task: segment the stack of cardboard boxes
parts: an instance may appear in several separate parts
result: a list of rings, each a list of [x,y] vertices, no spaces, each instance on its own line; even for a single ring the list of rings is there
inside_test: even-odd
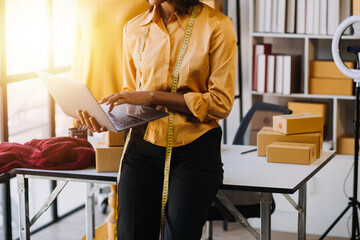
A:
[[[124,147],[125,142],[124,139],[124,132],[115,133],[110,131],[105,133],[105,144],[98,144],[96,148],[96,172],[117,172],[119,168],[120,161]]]
[[[303,113],[305,114],[279,115],[273,117],[273,127],[263,127],[259,133],[258,131],[257,138],[258,156],[267,156],[267,162],[273,162],[289,163],[300,164],[311,164],[315,159],[320,157],[322,151],[323,139],[323,133],[324,121],[323,116],[310,113]]]
[[[333,61],[323,61],[318,60],[314,61],[310,61],[309,68],[309,94],[319,94],[342,95],[353,95],[353,80],[349,78],[342,74]],[[343,63],[349,68],[352,69],[354,68],[354,62],[347,61]]]

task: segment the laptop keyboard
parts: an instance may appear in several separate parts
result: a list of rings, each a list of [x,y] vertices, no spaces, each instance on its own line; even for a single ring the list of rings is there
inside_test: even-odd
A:
[[[139,123],[144,121],[144,120],[137,118],[133,116],[115,116],[115,115],[111,117],[111,118],[114,124],[120,124],[122,126],[127,126]]]
[[[109,117],[117,129],[121,129],[125,127],[130,127],[142,122],[144,122],[144,120],[140,118],[130,115],[125,114],[121,112],[111,111],[113,112],[106,112],[106,113]]]

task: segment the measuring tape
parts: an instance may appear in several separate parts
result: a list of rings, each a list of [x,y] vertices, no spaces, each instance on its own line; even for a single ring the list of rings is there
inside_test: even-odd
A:
[[[167,202],[168,196],[169,176],[170,170],[170,166],[172,151],[173,132],[175,112],[170,109],[169,114],[168,134],[166,150],[165,155],[164,180],[163,185],[162,202],[161,211],[161,230],[165,222],[165,206]],[[179,73],[183,58],[189,41],[197,13],[198,5],[194,5],[193,10],[192,8],[191,16],[189,20],[180,52],[177,59],[176,66],[173,73],[171,93],[174,94],[177,92],[177,88],[179,76]]]
[[[169,114],[168,133],[166,149],[165,156],[164,177],[162,198],[161,215],[161,229],[163,228],[165,221],[165,207],[168,197],[169,176],[170,172],[170,166],[172,150],[173,133],[175,112],[169,109]],[[197,13],[198,5],[194,5],[191,14],[187,27],[180,51],[176,62],[176,66],[173,73],[172,78],[172,82],[171,93],[174,94],[177,92],[178,78],[179,80],[179,73],[185,52],[189,41]],[[149,29],[150,25],[145,26],[145,27],[140,40],[139,47],[138,56],[138,60],[136,66],[136,90],[139,90],[140,86],[140,66],[142,58],[142,54],[144,47],[145,42]],[[132,129],[130,129],[126,139],[122,156],[120,161],[120,165],[119,170],[117,176],[117,183],[119,183],[121,171],[122,162],[125,154],[130,137]],[[115,229],[115,239],[117,239],[116,228]],[[116,212],[116,217],[118,215]],[[117,206],[116,209],[117,212]]]

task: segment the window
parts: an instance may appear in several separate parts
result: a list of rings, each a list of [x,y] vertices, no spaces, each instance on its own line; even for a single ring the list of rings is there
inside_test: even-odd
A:
[[[61,74],[67,77],[71,76],[70,71],[75,36],[76,8],[76,0],[0,0],[0,141],[5,141],[23,143],[35,138],[44,138],[67,135],[67,130],[71,125],[71,118],[67,117],[51,99],[45,87],[35,74],[36,70],[42,70],[57,74]],[[30,192],[33,203],[30,207],[30,213],[34,214],[43,202],[44,189],[50,189],[49,181],[36,180],[36,184],[30,184]],[[12,183],[11,187],[13,206],[18,206],[17,201],[16,184]],[[74,207],[72,201],[64,201],[61,205],[64,210]],[[13,237],[16,238],[18,233],[17,224],[13,224]],[[39,218],[40,223],[49,222],[49,217]],[[0,222],[0,234],[3,232],[1,228],[4,221]],[[72,196],[62,196],[70,200]],[[78,192],[85,192],[82,188]],[[11,213],[16,216],[17,212]],[[12,182],[17,180],[12,178]],[[0,213],[2,212],[0,203]]]
[[[69,72],[73,52],[76,15],[75,1],[71,0],[0,0],[5,8],[4,16],[0,17],[5,20],[4,30],[5,36],[2,40],[5,40],[1,53],[5,55],[2,58],[6,67],[1,77],[1,83],[7,91],[4,95],[4,102],[7,106],[8,111],[4,113],[9,121],[4,123],[3,128],[8,130],[8,135],[3,137],[5,141],[10,141],[23,142],[35,138],[43,138],[50,137],[58,133],[63,134],[67,132],[58,128],[54,129],[58,120],[63,128],[64,117],[62,111],[51,111],[52,104],[49,100],[47,92],[35,75],[36,70],[46,70],[55,73]],[[51,125],[51,121],[55,121],[55,126]]]

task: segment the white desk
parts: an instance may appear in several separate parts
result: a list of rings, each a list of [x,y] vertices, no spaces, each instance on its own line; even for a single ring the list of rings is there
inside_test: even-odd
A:
[[[242,155],[239,153],[255,147],[245,146],[228,145],[222,147],[222,157],[224,165],[224,179],[222,188],[246,191],[252,191],[261,192],[261,231],[259,237],[263,240],[271,239],[271,226],[270,209],[271,193],[285,193],[292,194],[299,189],[299,206],[302,210],[299,213],[299,232],[298,239],[305,239],[306,209],[306,182],[328,162],[335,156],[335,152],[323,152],[321,158],[316,160],[312,165],[297,165],[289,164],[267,163],[265,157],[258,157],[256,152],[249,153]],[[20,239],[30,239],[30,226],[50,205],[52,200],[56,198],[68,181],[86,182],[88,186],[87,191],[86,214],[87,214],[86,233],[89,240],[94,236],[94,214],[93,193],[95,192],[94,183],[116,184],[116,173],[96,173],[95,169],[63,171],[25,169],[19,169],[14,169],[13,173],[17,175],[20,211]],[[53,191],[44,205],[31,221],[29,220],[28,195],[28,178],[41,178],[51,180],[64,181]],[[217,197],[222,198],[220,192]]]
[[[259,238],[262,240],[271,240],[271,193],[275,193],[292,194],[299,190],[298,212],[298,239],[302,240],[306,238],[306,183],[312,177],[335,156],[335,151],[323,152],[320,158],[310,165],[285,164],[281,163],[268,163],[265,157],[258,157],[256,151],[242,155],[240,153],[249,149],[253,149],[255,147],[235,145],[226,145],[222,147],[222,157],[224,165],[224,174],[223,189],[229,189],[245,191],[252,191],[261,192],[261,230]],[[228,210],[231,211],[231,206],[229,206]],[[219,199],[223,196],[218,196]]]

